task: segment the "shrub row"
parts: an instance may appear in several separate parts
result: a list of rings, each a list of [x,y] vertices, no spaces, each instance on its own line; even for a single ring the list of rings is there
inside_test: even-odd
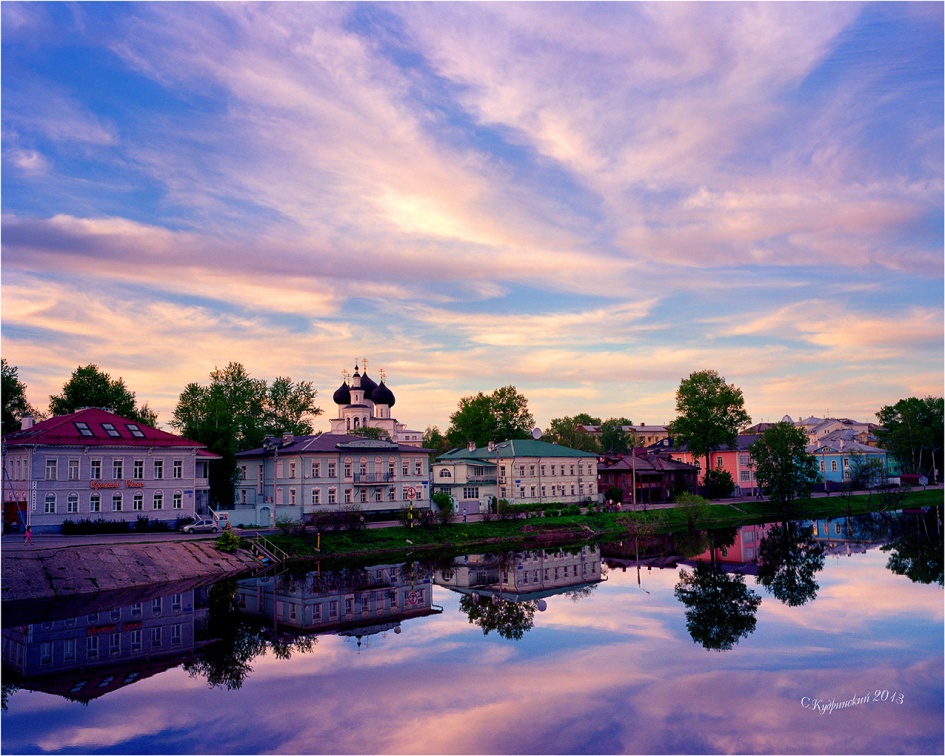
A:
[[[70,535],[110,534],[136,532],[167,532],[179,530],[182,526],[194,521],[192,517],[180,517],[173,521],[151,519],[146,516],[138,516],[135,522],[124,520],[95,520],[89,519],[75,520],[67,519],[62,524],[62,534]]]

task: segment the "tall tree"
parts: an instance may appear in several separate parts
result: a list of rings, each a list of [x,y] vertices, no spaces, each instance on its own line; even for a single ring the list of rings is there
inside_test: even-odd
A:
[[[317,393],[310,382],[293,383],[289,378],[279,377],[269,386],[265,380],[252,378],[241,364],[232,362],[224,369],[215,369],[210,375],[210,385],[204,386],[194,383],[188,384],[180,396],[170,424],[183,435],[206,445],[209,450],[224,458],[210,467],[210,482],[211,498],[216,504],[229,505],[233,500],[233,487],[237,477],[236,452],[261,446],[266,436],[287,433],[304,435],[312,432],[311,420],[322,412],[314,403]]]
[[[135,394],[127,388],[122,378],[113,379],[95,364],[90,364],[76,369],[65,384],[60,395],[51,395],[49,408],[52,415],[63,415],[72,413],[84,407],[98,407],[111,409],[119,416],[134,420],[146,425],[153,426],[157,423],[157,414],[146,405],[137,406]]]
[[[602,451],[614,454],[625,454],[635,445],[636,435],[634,431],[625,431],[625,427],[632,427],[632,421],[626,418],[610,418],[600,423],[600,431],[599,446]]]
[[[21,381],[18,376],[18,367],[9,365],[5,358],[0,358],[0,372],[2,372],[2,386],[0,386],[0,395],[2,395],[2,434],[4,435],[20,429],[22,417],[31,416],[38,420],[42,419],[41,415],[26,399],[26,384]]]
[[[898,459],[903,472],[910,473],[926,472],[932,467],[942,470],[942,453],[945,424],[943,398],[930,396],[923,399],[913,397],[899,400],[896,404],[883,407],[876,415],[882,427],[875,431],[882,445]]]
[[[768,495],[771,501],[780,503],[785,512],[796,499],[809,498],[811,488],[820,478],[816,458],[807,451],[807,438],[803,430],[788,422],[783,421],[768,427],[749,448],[755,468],[756,478],[760,486]]]
[[[463,397],[459,402],[457,411],[450,416],[451,425],[446,434],[451,447],[460,447],[471,441],[480,446],[485,446],[491,441],[521,438],[528,438],[534,426],[534,420],[527,407],[527,399],[513,386],[507,386],[495,390],[492,394],[486,395],[481,392],[474,396]]]
[[[552,419],[544,438],[550,442],[576,449],[596,453],[600,448],[598,440],[594,435],[584,430],[584,426],[599,426],[601,422],[600,418],[595,418],[585,413],[581,413],[573,417],[568,416]]]
[[[424,433],[423,440],[423,444],[424,448],[433,450],[433,456],[438,456],[443,453],[449,451],[450,447],[449,443],[445,436],[442,434],[437,426],[429,426]]]
[[[694,457],[705,457],[705,471],[711,469],[709,452],[737,444],[738,432],[751,423],[751,418],[745,410],[742,391],[733,384],[729,384],[714,370],[695,371],[687,378],[682,380],[676,394],[676,418],[668,428],[674,440],[685,444]]]

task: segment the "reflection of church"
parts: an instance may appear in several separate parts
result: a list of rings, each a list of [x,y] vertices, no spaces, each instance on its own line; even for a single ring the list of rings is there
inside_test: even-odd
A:
[[[347,371],[344,371],[344,379],[341,385],[333,394],[333,400],[338,407],[338,416],[329,420],[332,434],[358,433],[365,428],[376,428],[384,432],[394,442],[418,447],[422,446],[423,432],[407,430],[405,425],[396,421],[391,415],[391,409],[396,401],[393,393],[386,384],[383,370],[380,383],[376,383],[367,375],[367,360],[364,359],[360,371],[356,361],[353,375],[349,378]]]

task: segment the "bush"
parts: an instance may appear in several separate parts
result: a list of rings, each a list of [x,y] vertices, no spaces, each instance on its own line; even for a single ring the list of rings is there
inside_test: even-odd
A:
[[[215,544],[216,548],[222,552],[227,553],[233,553],[239,548],[240,538],[231,532],[229,531],[225,531],[216,539]]]

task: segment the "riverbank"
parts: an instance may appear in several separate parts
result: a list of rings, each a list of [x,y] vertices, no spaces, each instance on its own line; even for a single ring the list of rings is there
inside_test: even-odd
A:
[[[299,529],[287,534],[271,534],[269,539],[296,560],[333,558],[379,558],[396,560],[421,552],[456,552],[536,549],[623,536],[632,533],[658,534],[680,532],[689,528],[708,529],[731,527],[780,520],[785,516],[780,507],[766,500],[745,499],[713,503],[695,512],[679,507],[556,517],[530,517],[526,519],[497,520],[408,528],[401,526],[317,535],[312,529]],[[795,504],[787,517],[791,519],[816,519],[848,516],[892,509],[943,505],[943,489],[939,487],[905,492],[898,499],[878,494],[819,497]]]
[[[9,615],[28,604],[37,609],[47,602],[63,603],[77,598],[119,593],[133,595],[159,585],[205,583],[246,572],[258,566],[250,554],[243,552],[226,554],[216,549],[212,540],[196,541],[191,540],[150,543],[117,543],[63,547],[61,542],[55,546],[12,549],[4,549],[2,554],[0,590],[2,594],[4,626],[8,624]]]

